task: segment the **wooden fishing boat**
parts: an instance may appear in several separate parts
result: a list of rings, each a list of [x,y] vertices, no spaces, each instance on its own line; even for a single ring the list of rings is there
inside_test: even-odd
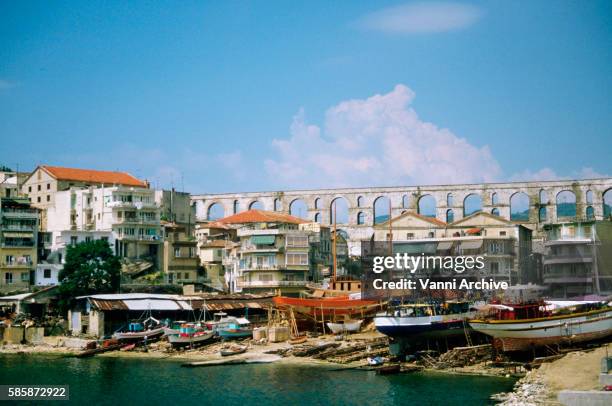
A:
[[[113,338],[121,341],[140,340],[144,340],[145,338],[148,340],[156,339],[160,337],[165,333],[163,327],[158,327],[156,328],[139,331],[117,332],[113,334]]]
[[[333,316],[345,315],[350,316],[358,316],[372,314],[381,309],[382,305],[377,301],[371,300],[351,299],[347,297],[311,298],[297,298],[278,296],[273,298],[273,301],[277,307],[292,307],[295,312],[320,319],[322,315],[329,320]]]
[[[398,362],[398,364],[393,364],[381,367],[376,370],[377,374],[381,375],[385,375],[396,374],[401,372],[401,366]]]
[[[426,304],[422,303],[406,304],[389,309],[386,313],[377,315],[374,319],[375,325],[378,331],[388,336],[411,341],[427,338],[433,339],[455,335],[464,335],[465,321],[476,314],[469,302],[457,301],[449,301],[441,304]]]
[[[612,335],[612,309],[606,302],[566,302],[549,301],[523,304],[489,304],[489,314],[481,319],[470,320],[469,325],[475,330],[488,335],[494,338],[494,344],[503,351],[516,351],[527,350],[535,347],[565,343],[575,343],[594,340]]]
[[[126,352],[127,351],[132,351],[136,346],[136,344],[134,343],[130,343],[132,344],[125,345],[120,348],[120,351]]]
[[[343,320],[345,321],[334,322],[330,322],[326,323],[328,327],[334,334],[351,333],[357,332],[360,330],[363,320]]]
[[[81,358],[89,357],[106,352],[117,350],[118,350],[125,344],[114,344],[112,345],[105,346],[101,347],[97,347],[92,349],[87,349],[82,351],[76,355],[76,357]]]
[[[189,345],[195,346],[203,343],[213,338],[215,334],[215,332],[211,330],[206,330],[194,323],[183,323],[180,328],[178,334],[173,334],[168,336],[168,340],[173,347],[177,347]]]
[[[220,355],[223,356],[228,356],[237,355],[246,352],[248,347],[247,346],[233,345],[232,346],[225,348],[221,349],[220,351]]]
[[[296,345],[301,344],[307,341],[307,336],[305,335],[301,335],[303,336],[299,336],[291,338],[288,342],[292,345]]]
[[[221,338],[226,339],[230,339],[245,338],[252,337],[253,331],[252,327],[249,321],[245,318],[228,317],[220,320],[217,324],[217,333]]]

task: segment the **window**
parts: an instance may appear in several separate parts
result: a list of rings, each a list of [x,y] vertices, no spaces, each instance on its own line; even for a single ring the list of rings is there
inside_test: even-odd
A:
[[[41,184],[37,185],[37,190],[40,191],[41,191],[41,185],[39,185]]]
[[[76,236],[71,236],[70,239],[70,243],[73,247],[74,246],[78,243],[78,237]]]
[[[43,277],[46,279],[50,279],[51,277],[51,269],[44,269],[43,273],[44,273]]]
[[[108,242],[109,240],[110,239],[106,236],[104,236],[100,238],[102,241]]]
[[[308,241],[308,236],[296,235],[287,235],[286,240],[286,246],[289,247],[307,247],[309,246]]]
[[[39,195],[37,198],[37,202],[40,203],[41,202],[41,198]]]
[[[365,213],[363,212],[359,212],[358,215],[357,221],[358,225],[362,225],[365,224]]]
[[[5,272],[5,284],[12,284],[13,282],[13,274],[11,272],[7,272],[6,274]]]
[[[431,232],[431,230],[428,234],[428,238],[434,238],[434,232]]]
[[[186,272],[184,274],[184,279],[189,280],[187,279],[191,279],[189,278],[189,274],[190,273]]]
[[[287,253],[286,258],[286,264],[289,265],[309,265],[308,257],[308,253]]]
[[[180,247],[179,249],[179,247],[175,247],[174,250],[174,257],[179,258],[177,257],[181,257]]]
[[[50,202],[50,195],[46,195],[46,201],[49,202]]]
[[[21,282],[29,282],[30,278],[29,280],[29,273],[27,272],[22,272],[21,275]]]
[[[13,255],[8,255],[5,257],[5,261],[7,265],[12,265],[15,259]]]
[[[259,274],[258,277],[259,281],[264,282],[269,282],[273,280],[273,278],[271,274]]]
[[[490,242],[489,245],[489,252],[492,253],[503,253],[504,249],[503,248],[503,243],[499,242]]]
[[[28,192],[32,193],[30,192],[32,192],[32,188],[30,185],[28,188]]]
[[[499,272],[499,263],[495,262],[491,262],[490,266],[490,270],[492,274],[495,274]]]
[[[407,237],[405,237],[409,240],[415,239],[414,238],[414,233],[407,233]]]
[[[85,242],[89,243],[89,242],[93,241],[92,240],[91,236],[86,236],[85,238]]]
[[[50,190],[51,189],[51,185],[52,184],[48,183],[47,183],[46,187],[47,185],[47,190]]]
[[[507,235],[506,231],[500,231],[499,234],[501,236],[505,236]]]

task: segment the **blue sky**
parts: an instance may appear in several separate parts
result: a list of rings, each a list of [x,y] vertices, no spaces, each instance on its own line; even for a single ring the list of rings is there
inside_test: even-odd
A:
[[[32,170],[39,163],[92,168],[126,170],[161,187],[173,184],[195,193],[308,187],[362,186],[602,176],[612,174],[612,6],[607,1],[452,2],[342,1],[302,2],[43,2],[0,2],[0,163]]]

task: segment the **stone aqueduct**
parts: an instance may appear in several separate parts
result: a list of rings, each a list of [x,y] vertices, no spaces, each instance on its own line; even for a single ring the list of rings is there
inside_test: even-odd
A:
[[[195,207],[196,219],[202,221],[209,220],[210,209],[214,205],[221,206],[225,216],[249,209],[255,204],[264,210],[272,210],[289,213],[291,204],[297,200],[302,200],[307,208],[305,218],[313,221],[318,220],[323,224],[330,225],[332,203],[335,199],[342,198],[348,203],[348,223],[337,226],[348,233],[350,246],[355,248],[360,240],[370,238],[373,232],[376,199],[387,197],[391,203],[391,215],[395,217],[408,210],[419,212],[419,203],[423,197],[430,195],[435,199],[435,217],[439,220],[446,222],[448,213],[451,209],[456,222],[464,216],[464,202],[469,195],[480,196],[482,212],[497,214],[506,219],[511,219],[511,200],[516,195],[522,193],[528,197],[528,217],[520,222],[536,231],[541,230],[540,224],[557,222],[557,198],[560,193],[570,191],[575,198],[576,217],[585,218],[589,215],[597,219],[604,218],[604,195],[607,204],[612,205],[612,178],[601,179],[520,182],[500,183],[441,185],[429,186],[383,187],[304,190],[211,194],[192,195],[192,203]]]

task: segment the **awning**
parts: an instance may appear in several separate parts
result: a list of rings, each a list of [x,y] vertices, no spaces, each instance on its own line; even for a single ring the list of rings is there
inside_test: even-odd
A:
[[[275,243],[275,235],[256,235],[251,237],[251,240],[252,244],[259,245],[271,245]]]
[[[3,234],[5,238],[33,238],[33,233],[23,232],[6,232]]]
[[[437,243],[393,243],[393,253],[419,254],[423,253],[428,254],[434,254],[436,251]]]
[[[467,241],[463,241],[460,245],[460,249],[465,250],[469,250],[478,249],[482,246],[483,242],[483,240],[479,239],[479,240]]]
[[[466,233],[472,235],[481,233],[482,229],[480,228],[469,228]]]
[[[454,242],[452,241],[445,241],[438,243],[437,251],[445,251],[450,250]]]

